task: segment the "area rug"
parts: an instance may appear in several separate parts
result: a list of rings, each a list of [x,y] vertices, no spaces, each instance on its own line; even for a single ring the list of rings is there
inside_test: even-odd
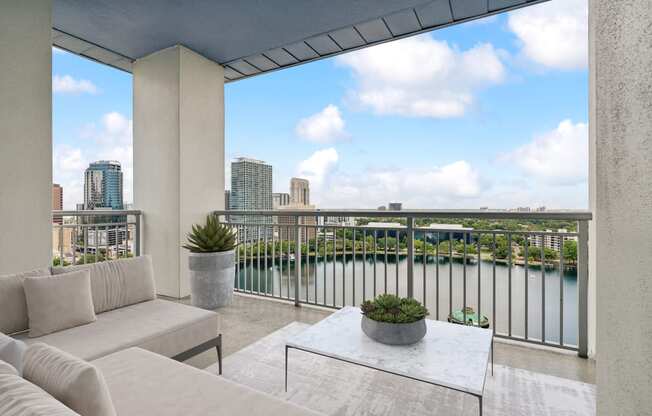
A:
[[[327,415],[350,416],[358,415],[417,416],[425,415],[466,416],[478,416],[478,398],[461,393],[296,350],[290,350],[288,392],[284,392],[284,345],[287,338],[307,328],[306,324],[294,322],[247,347],[225,358],[223,375],[228,379]],[[543,416],[591,416],[595,415],[595,385],[504,366],[496,365],[493,377],[488,373],[485,387],[484,416],[510,416],[514,415]],[[217,365],[205,369],[217,374]]]

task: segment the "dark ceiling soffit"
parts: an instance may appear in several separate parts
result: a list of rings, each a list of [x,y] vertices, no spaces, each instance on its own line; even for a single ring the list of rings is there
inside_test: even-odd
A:
[[[295,43],[272,48],[257,54],[247,56],[219,64],[223,66],[231,73],[241,75],[233,78],[225,77],[225,83],[239,80],[304,64],[358,50],[368,47],[456,25],[546,2],[551,0],[525,0],[524,2],[478,15],[456,20],[442,24],[421,28],[416,30],[396,35],[392,33],[387,24],[386,16],[371,20],[372,21],[381,20],[392,35],[388,38],[367,43],[363,36],[359,33],[355,26],[366,23],[362,22],[355,25],[334,29],[327,32],[315,35]],[[333,33],[350,28],[354,29],[363,40],[363,44],[344,49],[333,37]],[[131,71],[84,54],[85,53],[71,50],[59,45],[53,39],[53,46],[96,62],[110,66],[121,71],[131,73]],[[299,44],[303,44],[313,52],[315,56],[302,60],[293,55],[287,48]],[[67,36],[81,41],[98,48],[119,56],[133,64],[134,59],[94,43],[85,40],[54,27],[53,29]],[[321,54],[309,44],[325,40],[333,43],[337,47],[336,51]],[[282,51],[293,58],[293,62],[282,65],[270,57],[270,51]],[[259,68],[250,61],[261,55],[271,62],[274,67],[267,69]],[[248,66],[252,67],[253,71],[245,71],[234,68],[244,62]],[[397,12],[392,15],[411,10],[418,16],[414,8],[408,8]],[[243,72],[252,72],[247,75]]]
[[[401,39],[476,20],[512,11],[526,7],[550,1],[551,0],[525,0],[524,2],[508,6],[500,9],[492,10],[480,15],[468,17],[437,25],[421,28],[421,29],[397,35],[393,34],[389,38],[364,44],[335,52],[326,54],[320,54],[314,57],[292,63],[268,70],[258,72],[251,74],[244,74],[231,67],[231,65],[258,55],[266,55],[268,51],[264,51],[260,53],[240,58],[220,64],[231,69],[235,72],[242,75],[233,79],[225,78],[225,83],[236,81],[304,64],[350,52],[392,41]],[[314,50],[308,43],[312,39],[326,36],[332,39],[332,33],[348,28],[352,28],[357,31],[354,27],[368,22],[362,22],[355,25],[335,29],[324,33],[318,34],[297,43],[303,43],[310,48]],[[391,32],[385,18],[389,16],[384,16],[370,21],[381,20],[387,28]],[[287,49],[288,44],[280,47],[269,49],[274,50],[280,49],[288,52]],[[406,10],[413,10],[417,8],[409,8],[392,13],[392,15],[400,13]]]

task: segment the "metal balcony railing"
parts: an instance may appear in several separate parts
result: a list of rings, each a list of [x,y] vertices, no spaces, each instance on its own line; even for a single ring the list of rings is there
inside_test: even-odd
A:
[[[140,248],[141,234],[140,225],[142,213],[138,210],[81,210],[79,211],[52,211],[53,235],[53,265],[71,265],[93,263],[108,260],[140,255]]]
[[[215,211],[218,216],[238,230],[240,245],[236,254],[235,291],[332,308],[356,305],[381,293],[390,293],[415,298],[427,306],[433,319],[452,319],[474,325],[489,325],[497,337],[577,351],[580,356],[587,357],[588,229],[591,213],[583,211],[520,212],[477,210],[420,210],[398,211],[358,210],[288,210],[270,211]],[[436,223],[450,219],[481,222],[482,229],[462,228]],[[527,226],[555,226],[561,222],[571,229],[567,231],[528,231]],[[368,223],[375,218],[392,223]]]

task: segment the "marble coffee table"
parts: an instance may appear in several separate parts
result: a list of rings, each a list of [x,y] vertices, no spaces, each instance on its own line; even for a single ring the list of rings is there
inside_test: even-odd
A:
[[[355,307],[345,307],[286,341],[285,354],[285,388],[287,392],[288,378],[288,350],[295,349],[351,363],[472,395],[479,399],[479,412],[482,416],[484,386],[490,355],[493,369],[493,335],[491,330],[426,319],[427,333],[423,340],[415,344],[407,346],[390,346],[379,343],[366,336],[361,329],[361,310]]]

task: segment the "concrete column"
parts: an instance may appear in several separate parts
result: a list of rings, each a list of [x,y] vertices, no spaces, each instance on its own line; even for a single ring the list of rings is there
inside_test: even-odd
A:
[[[133,68],[134,118],[134,200],[136,208],[143,210],[143,253],[152,255],[159,294],[178,298],[189,295],[187,253],[181,246],[193,223],[202,222],[210,211],[224,208],[224,108],[223,67],[182,46],[176,46],[155,53],[136,61]]]
[[[3,0],[0,6],[0,216],[2,223],[0,234],[0,275],[49,265],[51,260],[52,228],[51,221],[52,187],[52,85],[51,61],[52,57],[51,45],[52,9],[50,1]]]
[[[652,380],[652,268],[649,263],[652,252],[652,8],[649,1],[633,0],[590,0],[592,98],[591,111],[593,157],[591,173],[595,175],[594,207],[596,215],[597,343],[596,355],[598,396],[597,415],[652,415],[652,395],[650,391]]]

